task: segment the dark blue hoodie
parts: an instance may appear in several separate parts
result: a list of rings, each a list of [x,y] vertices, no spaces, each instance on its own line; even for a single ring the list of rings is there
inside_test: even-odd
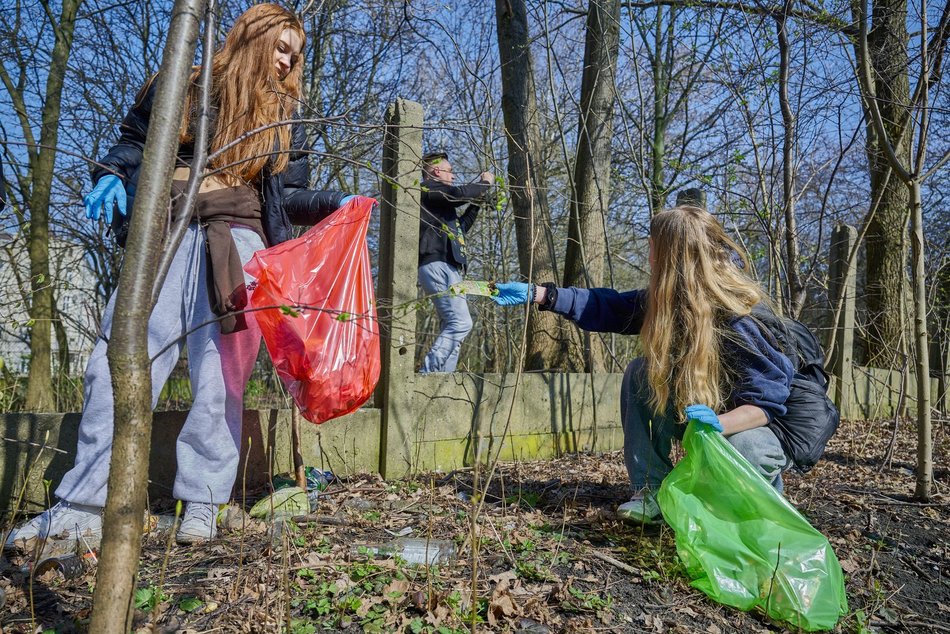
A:
[[[749,317],[734,317],[725,324],[737,334],[736,340],[726,337],[724,343],[724,354],[730,374],[735,377],[727,406],[734,408],[744,405],[753,405],[763,409],[770,423],[776,416],[783,416],[786,412],[785,402],[788,398],[794,370],[790,360],[766,340],[755,320]],[[576,323],[579,327],[589,331],[635,335],[640,333],[646,311],[646,289],[623,292],[605,288],[588,289],[571,287],[557,289],[557,298],[552,310]]]

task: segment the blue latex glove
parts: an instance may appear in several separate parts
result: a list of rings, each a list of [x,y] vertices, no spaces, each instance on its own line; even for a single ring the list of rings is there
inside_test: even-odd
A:
[[[498,291],[496,295],[491,296],[491,300],[497,304],[503,306],[509,306],[527,304],[533,300],[532,293],[533,285],[519,282],[505,282],[496,284]]]
[[[111,224],[113,216],[113,206],[116,205],[122,217],[127,214],[127,198],[124,186],[120,179],[113,175],[106,175],[99,180],[95,187],[83,200],[85,208],[85,214],[88,219],[98,220],[102,213],[107,224]]]
[[[346,205],[349,201],[357,197],[355,196],[357,195],[347,195],[341,199],[339,206],[342,207]]]
[[[723,432],[723,427],[718,417],[712,409],[705,405],[690,405],[685,408],[684,412],[687,420],[694,420],[709,427],[718,432]]]

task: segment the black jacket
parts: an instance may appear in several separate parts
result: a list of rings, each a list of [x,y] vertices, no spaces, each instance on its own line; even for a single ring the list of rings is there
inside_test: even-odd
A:
[[[337,209],[345,193],[334,191],[316,191],[308,189],[310,174],[307,152],[309,148],[303,123],[293,123],[289,163],[284,171],[272,175],[266,166],[259,185],[263,203],[262,223],[269,247],[292,238],[292,224],[313,225]],[[93,183],[97,182],[103,175],[113,174],[121,178],[130,197],[134,197],[142,161],[144,145],[158,81],[151,81],[142,90],[132,108],[121,123],[119,140],[92,170]],[[113,219],[113,229],[118,243],[123,247],[128,228],[129,217],[116,213]],[[176,166],[190,165],[194,151],[193,144],[181,144],[178,149]]]
[[[420,224],[419,265],[441,260],[464,269],[466,262],[464,251],[464,235],[474,223],[480,208],[471,203],[485,195],[491,185],[479,182],[461,186],[448,185],[439,181],[426,179],[422,181]],[[469,206],[460,218],[457,213],[458,207]]]

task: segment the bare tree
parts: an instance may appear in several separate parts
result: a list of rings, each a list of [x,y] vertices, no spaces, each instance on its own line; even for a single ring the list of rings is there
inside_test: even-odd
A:
[[[782,164],[783,178],[783,204],[785,247],[786,258],[785,265],[787,282],[786,305],[788,313],[797,318],[800,314],[805,298],[805,291],[799,275],[799,246],[795,211],[796,151],[796,119],[789,97],[789,81],[791,49],[788,34],[788,15],[794,5],[794,0],[786,0],[785,8],[781,16],[776,17],[776,23],[780,55],[779,80],[779,98],[783,128]]]
[[[904,65],[897,89],[905,91],[895,95],[875,80],[875,72],[892,71],[891,60],[876,59],[882,50],[899,56],[902,49],[906,59],[907,41],[899,38],[907,29],[902,17],[897,25],[892,12],[907,10],[906,3],[879,0],[884,29],[875,46],[869,33],[866,0],[853,0],[852,9],[858,29],[855,45],[857,54],[857,72],[875,141],[874,148],[886,163],[881,167],[883,174],[895,173],[908,205],[902,212],[901,232],[905,230],[908,216],[911,224],[914,313],[914,340],[916,352],[918,459],[916,497],[929,500],[933,478],[929,344],[928,339],[926,278],[921,193],[921,185],[950,158],[950,151],[928,169],[926,157],[930,117],[930,85],[941,73],[944,54],[950,34],[950,1],[944,4],[940,22],[931,40],[927,25],[927,4],[924,0],[921,14],[920,50],[921,68],[912,101],[909,92],[908,70]],[[887,115],[893,115],[896,104],[900,106],[898,124]],[[904,275],[905,259],[900,262],[900,280]],[[874,13],[877,17],[879,7],[876,3]],[[872,16],[872,30],[876,19]],[[902,99],[895,104],[891,99]]]
[[[30,284],[29,311],[31,322],[30,351],[31,355],[26,395],[25,408],[31,411],[53,411],[55,407],[52,374],[52,351],[51,328],[56,317],[49,262],[50,220],[49,212],[59,133],[59,124],[63,91],[69,58],[71,53],[76,19],[82,0],[62,0],[58,17],[54,12],[54,7],[44,0],[41,4],[55,38],[48,65],[39,139],[35,140],[29,115],[25,92],[26,74],[32,70],[21,65],[19,78],[12,77],[4,64],[0,64],[0,78],[13,102],[27,147],[27,152],[31,177],[29,191],[29,217],[24,213],[20,219],[22,226],[27,227],[30,259]],[[18,3],[15,20],[23,9]]]
[[[652,12],[630,10],[630,21],[649,73],[647,93],[639,96],[641,101],[650,101],[641,108],[641,117],[634,116],[628,105],[621,108],[624,118],[635,126],[647,145],[643,180],[648,191],[649,211],[651,216],[666,206],[669,193],[675,189],[678,179],[690,172],[688,165],[715,159],[721,154],[719,144],[711,143],[713,130],[730,106],[725,100],[709,95],[700,95],[700,89],[711,77],[711,63],[721,40],[737,35],[724,28],[724,13],[717,16],[708,12],[693,12],[680,6],[656,5]],[[641,72],[638,64],[634,71]]]
[[[868,330],[869,348],[868,364],[881,367],[892,367],[897,357],[892,353],[902,347],[905,309],[902,289],[906,288],[907,235],[909,192],[904,182],[888,176],[892,167],[887,155],[887,146],[893,142],[891,149],[902,164],[909,165],[911,157],[910,136],[904,133],[910,116],[909,103],[907,8],[907,0],[875,0],[873,4],[870,31],[867,36],[867,59],[872,67],[872,84],[861,83],[864,108],[877,101],[884,129],[879,129],[873,122],[874,116],[867,116],[866,147],[870,169],[872,200],[880,200],[865,239],[867,262],[866,299],[869,316]]]
[[[144,151],[141,175],[134,204],[126,257],[120,279],[108,355],[115,400],[115,429],[108,486],[109,492],[103,519],[102,555],[97,573],[90,631],[116,634],[128,632],[131,624],[135,579],[141,548],[142,528],[145,508],[152,419],[151,396],[151,366],[147,344],[147,330],[158,263],[165,244],[166,214],[162,212],[168,200],[184,100],[195,51],[204,0],[176,0],[162,63]]]
[[[572,195],[564,269],[563,284],[588,287],[602,286],[604,280],[607,249],[605,227],[605,216],[609,201],[610,187],[611,149],[614,113],[616,68],[619,50],[620,0],[592,1],[588,11],[583,73],[582,77],[577,148],[572,184]],[[591,371],[604,369],[605,352],[600,338],[585,331],[583,335],[585,366]]]
[[[545,172],[539,158],[541,142],[526,6],[523,0],[496,0],[496,11],[502,83],[502,107],[508,144],[508,169],[511,197],[514,213],[521,274],[526,280],[556,280],[557,276],[550,230],[550,213],[547,201]],[[558,316],[531,310],[528,315],[525,357],[525,369],[534,370],[554,367],[562,355],[570,337]]]

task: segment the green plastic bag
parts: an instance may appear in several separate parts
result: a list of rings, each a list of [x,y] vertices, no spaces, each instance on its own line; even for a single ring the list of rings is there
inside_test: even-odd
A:
[[[258,501],[249,511],[249,515],[253,518],[269,518],[272,512],[276,515],[303,515],[308,513],[310,509],[308,496],[307,492],[296,486],[289,486],[278,490],[269,496]]]
[[[744,610],[760,609],[771,618],[808,631],[831,629],[848,610],[842,570],[828,540],[819,532],[743,458],[721,434],[691,421],[682,440],[686,455],[665,479],[658,493],[658,499],[664,518],[674,531],[677,551],[695,587],[717,602]]]

